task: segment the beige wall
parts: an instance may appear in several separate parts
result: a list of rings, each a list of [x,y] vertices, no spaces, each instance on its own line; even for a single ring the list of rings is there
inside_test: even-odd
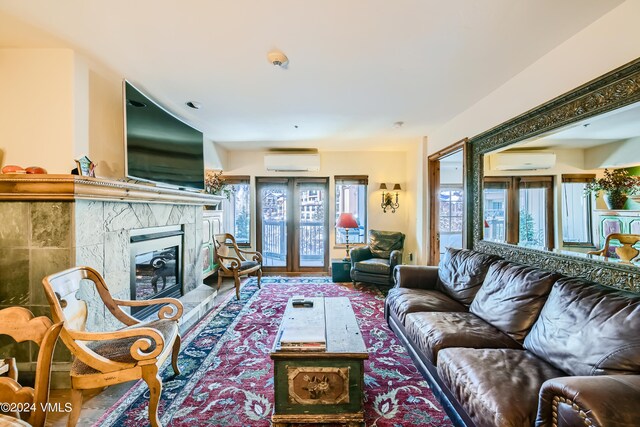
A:
[[[204,159],[205,169],[223,170],[227,170],[227,162],[228,154],[227,150],[214,142],[209,140],[205,138],[204,145]]]
[[[124,113],[122,77],[111,71],[91,63],[88,67],[88,81],[87,92],[88,112],[87,123],[89,135],[89,148],[88,152],[89,158],[97,164],[96,171],[97,176],[116,179],[124,177]]]
[[[0,121],[2,132],[0,147],[3,153],[2,165],[15,164],[25,167],[35,165],[46,168],[51,173],[68,173],[75,165],[73,160],[75,145],[82,137],[82,129],[76,127],[77,120],[75,85],[76,66],[74,52],[68,49],[0,49]]]
[[[369,175],[368,196],[368,229],[401,231],[410,236],[405,247],[405,259],[408,260],[408,254],[416,250],[415,237],[416,206],[416,190],[413,165],[408,165],[408,155],[405,151],[345,152],[321,152],[321,170],[317,172],[291,173],[266,171],[264,167],[264,151],[227,151],[227,167],[223,172],[228,175],[250,175],[254,184],[256,176],[289,176],[332,177],[336,175]],[[400,206],[396,213],[384,213],[380,207],[381,194],[378,188],[381,181],[388,184],[400,183],[403,188],[409,189],[400,193],[399,200]],[[329,191],[330,211],[330,257],[344,257],[344,249],[334,248],[335,236],[333,229],[335,214],[335,195],[334,180],[330,179]],[[252,221],[252,243],[255,243],[255,217]],[[252,198],[252,206],[255,206],[255,189]]]
[[[636,166],[640,164],[640,137],[635,137],[629,139],[609,144],[597,146],[585,150],[585,166],[591,168],[618,168],[623,167]]]
[[[121,178],[124,174],[123,123],[121,78],[100,65],[89,62],[69,49],[0,49],[0,71],[4,77],[0,81],[0,128],[2,132],[2,165],[16,164],[24,167],[34,165],[42,166],[50,173],[68,174],[76,166],[73,160],[87,154],[98,165],[96,172],[99,177]]]

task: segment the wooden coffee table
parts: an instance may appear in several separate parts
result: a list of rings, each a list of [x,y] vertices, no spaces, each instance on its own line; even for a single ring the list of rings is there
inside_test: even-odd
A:
[[[307,299],[313,302],[313,307],[293,307],[291,298],[288,303],[271,355],[274,362],[274,376],[275,402],[272,420],[274,427],[280,427],[296,423],[345,423],[350,426],[360,426],[364,421],[363,401],[364,373],[364,360],[369,357],[349,299],[344,297],[329,298],[317,297]],[[288,345],[280,340],[284,336],[291,341],[291,337],[299,336],[301,342]],[[322,350],[322,344],[317,341],[323,334],[326,340],[326,349]],[[304,344],[305,337],[310,337],[309,347]]]

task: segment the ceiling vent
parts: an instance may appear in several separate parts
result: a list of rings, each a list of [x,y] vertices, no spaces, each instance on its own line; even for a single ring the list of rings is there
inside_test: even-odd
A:
[[[512,170],[526,170],[549,169],[556,165],[556,157],[555,153],[541,152],[502,152],[496,154],[490,155],[490,168],[493,170],[507,171]]]
[[[300,153],[283,153],[281,154],[266,154],[264,158],[265,168],[267,171],[286,172],[316,172],[320,170],[320,154]]]

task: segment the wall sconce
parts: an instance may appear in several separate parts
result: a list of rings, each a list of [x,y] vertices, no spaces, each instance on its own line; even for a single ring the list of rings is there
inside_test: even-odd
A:
[[[379,188],[382,192],[382,200],[381,207],[383,208],[383,212],[386,213],[387,209],[390,209],[392,213],[395,213],[397,208],[399,207],[398,198],[398,192],[402,190],[400,184],[395,183],[392,191],[395,191],[395,203],[393,200],[393,196],[391,192],[387,191],[387,187],[385,183],[381,183]]]

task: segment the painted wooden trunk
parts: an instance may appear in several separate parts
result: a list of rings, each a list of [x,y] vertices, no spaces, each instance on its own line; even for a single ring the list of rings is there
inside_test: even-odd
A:
[[[296,423],[325,423],[334,422],[360,426],[364,421],[363,403],[364,373],[364,361],[368,356],[354,313],[347,298],[307,298],[313,302],[313,307],[299,308],[293,306],[290,299],[284,315],[271,357],[274,361],[275,406],[272,420],[275,427]],[[300,350],[282,350],[280,346],[280,338],[283,334],[290,337],[292,328],[299,335]],[[318,330],[324,327],[326,342],[326,351],[307,350],[304,341],[306,336],[313,336],[314,345],[318,343]]]

